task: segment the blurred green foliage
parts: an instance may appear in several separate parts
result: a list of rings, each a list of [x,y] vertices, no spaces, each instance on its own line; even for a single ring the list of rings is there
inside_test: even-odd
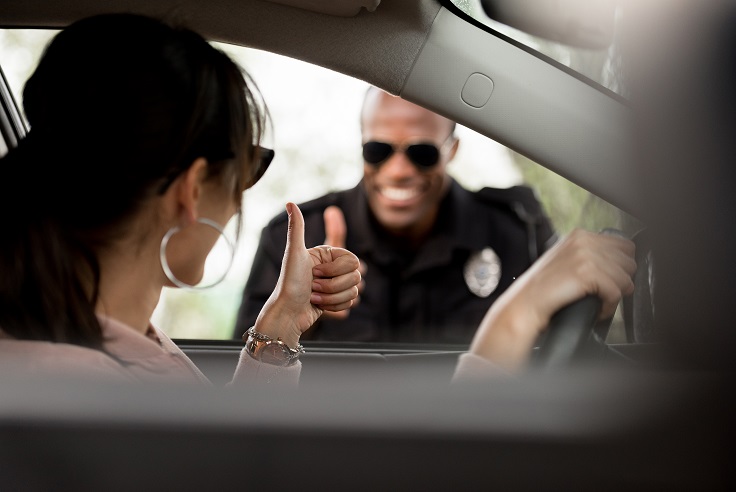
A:
[[[520,171],[526,184],[534,188],[543,206],[559,234],[565,234],[576,228],[581,228],[592,231],[599,231],[607,227],[619,229],[627,234],[633,234],[642,226],[638,220],[602,199],[520,154],[512,152],[513,159]]]

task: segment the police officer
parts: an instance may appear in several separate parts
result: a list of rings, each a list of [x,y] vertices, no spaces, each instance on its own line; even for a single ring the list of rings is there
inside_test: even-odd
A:
[[[300,205],[306,224],[306,247],[324,244],[348,248],[361,259],[363,279],[358,302],[344,315],[324,314],[316,324],[302,335],[302,339],[362,341],[419,342],[465,344],[469,342],[490,305],[557,238],[550,223],[531,189],[523,186],[501,189],[485,188],[475,193],[465,190],[447,174],[446,167],[456,154],[459,142],[454,133],[455,123],[428,110],[375,88],[370,88],[366,93],[361,120],[363,144],[364,177],[355,188],[330,194]],[[234,336],[239,338],[251,325],[276,285],[286,240],[287,216],[282,213],[270,221],[263,231],[238,315]]]

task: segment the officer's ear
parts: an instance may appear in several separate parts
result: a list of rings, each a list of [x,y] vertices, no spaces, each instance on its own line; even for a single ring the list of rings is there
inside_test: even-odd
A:
[[[448,154],[448,162],[452,161],[454,159],[458,149],[459,148],[460,140],[459,138],[455,136],[453,140],[453,142]]]

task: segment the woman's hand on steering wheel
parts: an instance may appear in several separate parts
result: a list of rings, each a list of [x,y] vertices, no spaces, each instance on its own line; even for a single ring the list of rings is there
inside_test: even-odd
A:
[[[489,310],[478,329],[471,345],[470,352],[485,358],[508,370],[516,370],[525,363],[538,336],[548,325],[553,315],[561,309],[589,295],[597,296],[601,301],[600,319],[612,317],[622,296],[630,294],[634,287],[632,276],[636,270],[634,258],[635,247],[632,241],[613,235],[598,234],[578,229],[566,236],[542,256],[501,295]]]

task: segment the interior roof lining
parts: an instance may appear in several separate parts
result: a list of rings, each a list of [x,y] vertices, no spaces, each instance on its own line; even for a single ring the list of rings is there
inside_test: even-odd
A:
[[[200,0],[108,0],[103,3],[96,0],[66,0],[62,2],[50,2],[46,0],[11,1],[0,12],[0,24],[11,27],[45,27],[60,28],[78,19],[99,13],[125,11],[173,19],[193,28],[209,39],[265,50],[313,63],[345,74],[378,86],[393,94],[399,93],[421,48],[441,5],[437,0],[421,0],[409,2],[401,0],[383,0],[374,13],[363,9],[354,17],[337,17],[261,0],[208,0],[204,9]],[[274,24],[282,27],[277,30],[273,29]]]

